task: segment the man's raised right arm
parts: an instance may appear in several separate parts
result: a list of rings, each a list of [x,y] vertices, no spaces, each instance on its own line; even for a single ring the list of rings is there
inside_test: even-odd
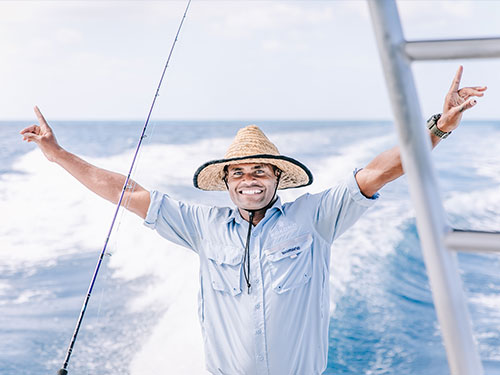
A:
[[[44,118],[39,109],[35,106],[35,113],[39,121],[39,125],[33,125],[22,130],[19,134],[23,135],[23,140],[36,143],[49,161],[57,163],[89,189],[100,196],[115,204],[117,204],[121,194],[126,177],[118,173],[112,172],[95,166],[87,162],[75,155],[63,149],[58,143],[51,129]],[[126,190],[121,204],[129,210],[144,219],[150,204],[150,193],[138,184],[129,179],[128,185],[131,188]]]

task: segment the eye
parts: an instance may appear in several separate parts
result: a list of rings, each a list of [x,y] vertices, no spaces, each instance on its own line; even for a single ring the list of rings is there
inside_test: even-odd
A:
[[[243,173],[240,171],[234,171],[233,173],[232,171],[232,176],[234,177],[241,176]]]
[[[265,170],[259,169],[254,172],[257,174],[261,174],[261,175],[265,173],[264,171]]]

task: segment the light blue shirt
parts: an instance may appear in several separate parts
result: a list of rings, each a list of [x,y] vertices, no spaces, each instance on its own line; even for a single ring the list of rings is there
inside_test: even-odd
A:
[[[248,294],[242,268],[245,243],[249,224],[240,215],[237,209],[184,204],[154,190],[151,194],[151,203],[144,223],[170,241],[196,251],[200,258],[199,314],[204,342],[207,369],[213,374],[240,375],[262,374],[275,375],[304,375],[321,374],[327,367],[329,312],[329,276],[330,250],[332,242],[354,223],[377,198],[378,193],[370,200],[361,194],[353,172],[344,183],[317,194],[306,194],[289,203],[282,204],[279,198],[252,231],[250,243],[251,294]]]

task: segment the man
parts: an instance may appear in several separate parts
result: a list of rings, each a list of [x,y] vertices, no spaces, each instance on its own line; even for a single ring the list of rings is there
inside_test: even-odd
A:
[[[206,163],[197,170],[194,177],[194,186],[204,190],[227,190],[237,209],[187,205],[157,191],[149,192],[139,185],[127,191],[124,202],[129,202],[126,208],[145,219],[145,225],[157,230],[166,239],[194,250],[200,257],[199,315],[204,339],[207,369],[214,374],[321,374],[327,366],[329,309],[329,277],[330,249],[332,242],[354,223],[378,197],[378,192],[385,184],[403,175],[398,147],[380,154],[363,169],[354,171],[343,184],[314,195],[306,194],[289,203],[281,203],[276,190],[306,186],[312,183],[312,174],[303,164],[279,153],[277,149],[256,126],[249,126],[239,131],[224,158]],[[125,180],[124,176],[91,165],[60,147],[40,111],[34,107],[39,123],[20,131],[26,141],[35,141],[49,160],[58,163],[88,188],[111,202],[117,203]],[[470,87],[458,89],[463,67],[459,67],[446,98],[442,115],[433,117],[428,126],[433,147],[458,126],[464,111],[475,105],[475,96],[482,96],[487,87]]]

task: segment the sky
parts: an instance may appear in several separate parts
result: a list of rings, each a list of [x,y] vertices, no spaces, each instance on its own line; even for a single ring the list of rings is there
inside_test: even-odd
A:
[[[170,64],[153,115],[155,119],[178,120],[382,120],[393,118],[366,1],[358,0],[291,1],[193,0]],[[186,1],[0,1],[0,120],[25,120],[34,118],[32,107],[37,104],[49,120],[140,120],[145,119],[177,28],[186,5]],[[443,1],[401,0],[397,2],[405,35],[408,40],[500,36],[500,0]],[[441,112],[444,97],[459,64],[464,65],[463,85],[488,85],[488,93],[467,115],[467,119],[500,119],[500,59],[437,62],[419,62],[412,65],[424,115]]]

